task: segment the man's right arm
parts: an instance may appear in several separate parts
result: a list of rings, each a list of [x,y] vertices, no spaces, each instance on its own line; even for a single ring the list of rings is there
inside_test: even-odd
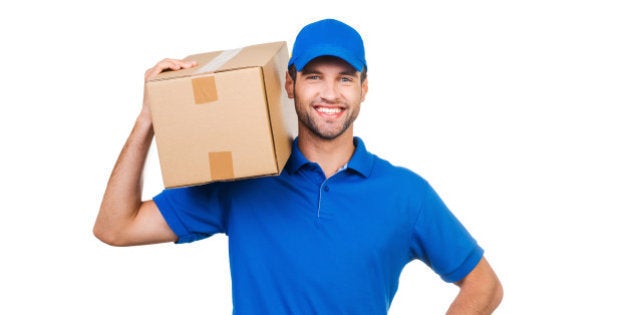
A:
[[[142,201],[142,177],[147,155],[154,135],[149,104],[145,94],[145,98],[141,112],[137,118],[132,131],[123,148],[114,167],[106,188],[101,205],[93,230],[95,236],[102,241],[113,246],[124,246],[150,244],[176,241],[177,237],[167,224],[153,201]],[[175,70],[192,67],[195,63],[178,60],[164,59],[145,73],[145,82],[149,80],[166,69]]]

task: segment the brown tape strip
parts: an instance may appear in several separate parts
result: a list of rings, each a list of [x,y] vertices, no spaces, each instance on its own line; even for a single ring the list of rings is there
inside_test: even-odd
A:
[[[233,179],[234,177],[234,173],[232,156],[232,152],[228,151],[221,152],[209,152],[210,174],[212,180]]]
[[[204,76],[192,79],[192,84],[194,96],[195,104],[200,104],[209,103],[217,100],[218,99],[215,81],[215,76]]]

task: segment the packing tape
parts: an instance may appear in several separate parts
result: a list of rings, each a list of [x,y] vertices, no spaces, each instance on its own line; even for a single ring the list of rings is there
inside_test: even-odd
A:
[[[243,48],[237,48],[239,49],[226,50],[222,52],[214,58],[209,62],[195,71],[195,74],[198,74],[208,72],[213,72],[217,70],[227,62],[238,54]]]
[[[215,80],[215,76],[204,76],[202,77],[194,78],[190,81],[192,81],[193,92],[195,104],[200,104],[209,103],[217,100],[218,98]]]
[[[234,173],[232,155],[232,151],[221,151],[217,152],[209,152],[210,177],[213,180],[234,179]]]
[[[209,103],[217,100],[218,98],[214,76],[206,76],[204,77],[194,78],[192,81],[195,104],[200,104]],[[209,73],[217,70],[241,52],[242,48],[237,48],[223,51],[209,62],[195,71],[194,74]]]

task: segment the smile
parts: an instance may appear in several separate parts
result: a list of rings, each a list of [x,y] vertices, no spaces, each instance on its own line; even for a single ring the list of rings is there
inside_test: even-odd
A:
[[[316,111],[326,114],[337,114],[342,112],[342,108],[334,107],[315,107]]]

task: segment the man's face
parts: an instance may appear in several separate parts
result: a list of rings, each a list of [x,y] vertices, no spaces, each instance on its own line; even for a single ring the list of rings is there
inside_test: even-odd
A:
[[[298,73],[294,83],[288,75],[286,87],[289,97],[295,99],[295,106],[299,122],[300,132],[308,132],[316,137],[327,140],[332,140],[347,132],[352,132],[351,127],[360,110],[360,104],[364,99],[367,92],[367,79],[361,82],[360,77],[360,72],[356,71],[353,67],[341,59],[330,57],[320,57],[310,62]]]

